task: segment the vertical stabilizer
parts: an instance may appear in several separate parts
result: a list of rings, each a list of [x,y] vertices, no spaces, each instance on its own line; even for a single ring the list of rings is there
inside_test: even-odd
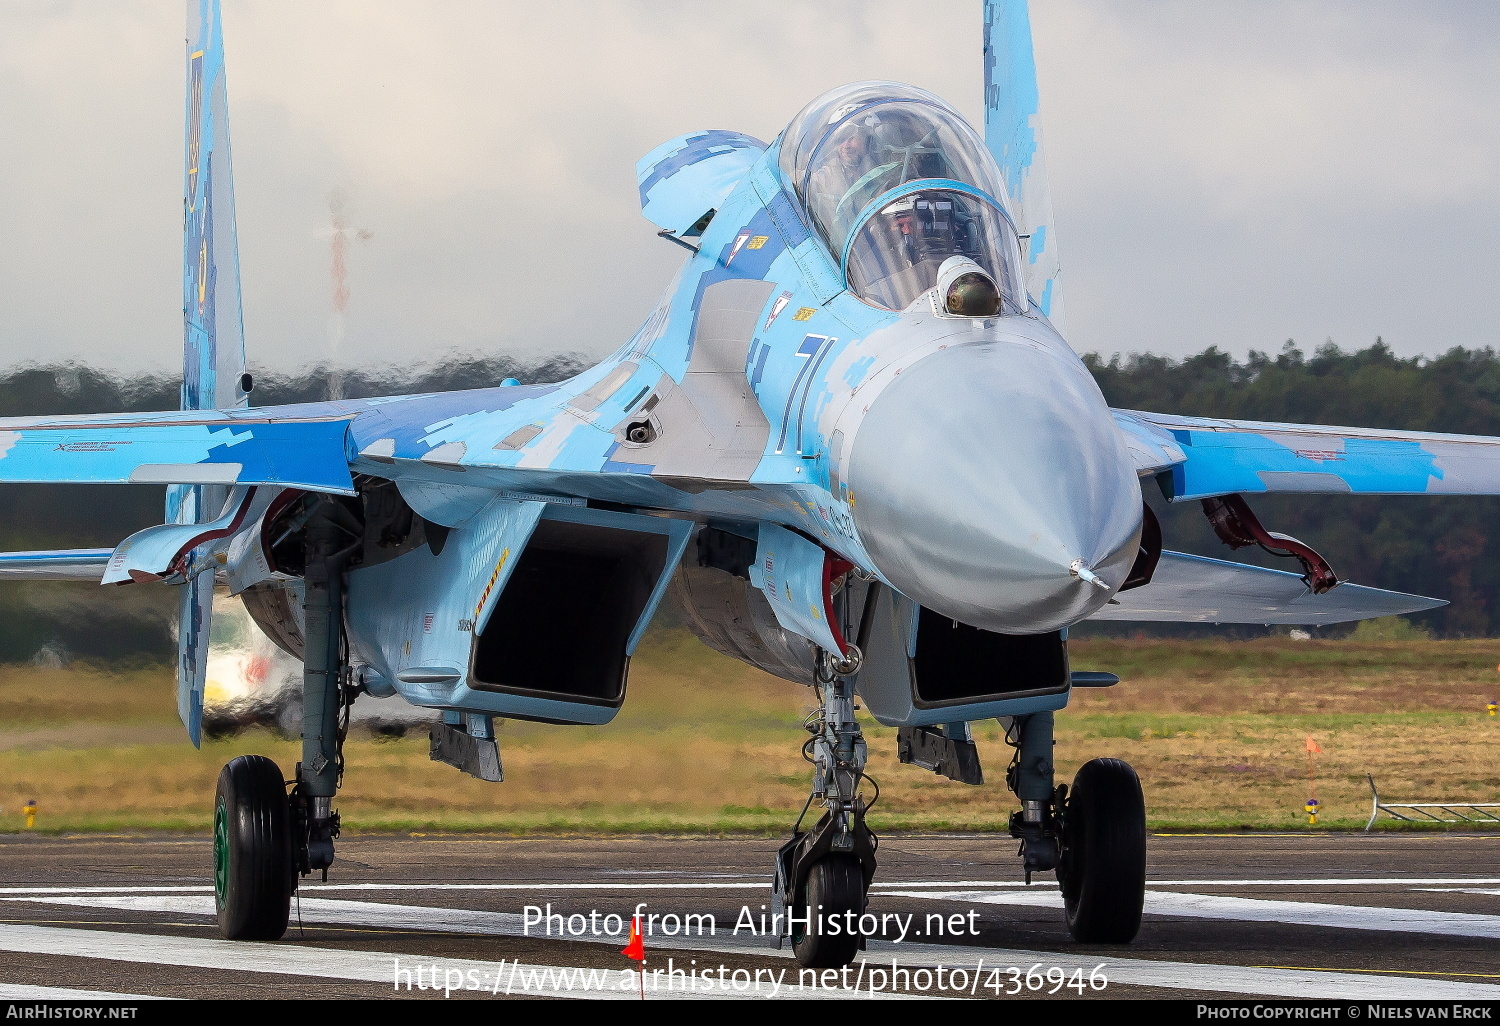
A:
[[[984,0],[984,73],[986,142],[1003,173],[1020,232],[1031,236],[1025,241],[1023,273],[1028,293],[1060,333],[1065,331],[1059,276],[1060,268],[1049,186],[1047,181],[1038,112],[1039,100],[1030,23],[1026,0]]]
[[[245,355],[223,44],[219,0],[188,0],[187,110],[186,115],[184,259],[184,308],[185,330],[184,373],[181,403],[182,409],[224,409],[249,405],[244,389]]]
[[[187,93],[185,143],[184,254],[183,272],[184,352],[181,409],[227,409],[248,405],[240,284],[223,43],[219,0],[187,0]],[[212,568],[182,584],[179,596],[177,679],[179,713],[195,746],[200,743],[214,579]],[[198,523],[216,518],[228,496],[224,486],[174,486],[167,489],[166,518],[174,523]]]

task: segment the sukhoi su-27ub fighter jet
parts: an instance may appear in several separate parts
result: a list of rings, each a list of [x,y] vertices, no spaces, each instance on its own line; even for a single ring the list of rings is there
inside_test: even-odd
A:
[[[1263,528],[1245,498],[1263,493],[1500,495],[1500,438],[1189,418],[1111,409],[1062,333],[1058,250],[1040,145],[1031,33],[1024,0],[989,0],[984,7],[985,123],[981,134],[936,95],[891,81],[861,81],[813,99],[770,144],[731,130],[692,131],[657,147],[637,164],[642,212],[663,241],[687,251],[680,271],[638,332],[602,363],[562,383],[254,408],[243,338],[219,2],[189,0],[183,289],[185,348],[181,411],[0,421],[0,482],[165,483],[167,521],[102,550],[0,554],[0,576],[178,589],[178,705],[191,740],[200,741],[209,621],[216,587],[238,596],[261,629],[303,663],[303,754],[290,789],[270,759],[242,755],[223,768],[216,794],[214,844],[219,925],[226,938],[280,938],[299,876],[329,868],[334,856],[345,710],[359,693],[442,711],[431,732],[432,756],[486,780],[502,779],[494,718],[607,724],[626,700],[629,659],[659,603],[670,600],[707,645],[815,692],[810,810],[776,858],[772,901],[799,960],[814,967],[847,964],[861,940],[819,925],[863,908],[876,863],[856,702],[897,734],[901,761],[977,786],[983,779],[969,723],[998,717],[1016,753],[1003,779],[1020,804],[1010,823],[1027,872],[1056,870],[1072,935],[1084,942],[1128,943],[1139,929],[1144,887],[1145,812],[1137,774],[1118,759],[1088,761],[1067,787],[1053,779],[1052,725],[1074,688],[1111,686],[1113,674],[1069,670],[1067,630],[1084,619],[1317,625],[1429,609],[1439,601],[1343,583],[1311,547]],[[1167,551],[1141,489],[1202,504],[1222,540],[1287,555],[1301,572],[1279,572]]]

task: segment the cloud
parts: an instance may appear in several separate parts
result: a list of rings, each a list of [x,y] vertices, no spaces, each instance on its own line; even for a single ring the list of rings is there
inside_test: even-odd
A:
[[[979,119],[979,0],[847,5],[775,0],[747,6],[638,0],[608,4],[225,1],[247,336],[255,363],[286,370],[327,356],[330,297],[327,196],[337,187],[349,193],[351,223],[375,234],[349,251],[350,302],[342,353],[379,364],[427,361],[450,349],[511,352],[529,359],[567,350],[602,356],[630,334],[680,261],[639,215],[632,166],[653,145],[689,129],[720,127],[771,138],[815,94],[848,80],[893,77],[930,88]],[[1499,215],[1500,125],[1487,115],[1500,97],[1500,19],[1487,5],[1368,3],[1217,5],[1051,0],[1034,4],[1044,120],[1074,343],[1081,349],[1169,351],[1277,346],[1286,336],[1364,345],[1380,332],[1407,353],[1498,341],[1488,301]],[[171,369],[180,361],[181,3],[123,1],[107,5],[58,2],[0,7],[0,302],[0,364],[73,357],[125,369]]]

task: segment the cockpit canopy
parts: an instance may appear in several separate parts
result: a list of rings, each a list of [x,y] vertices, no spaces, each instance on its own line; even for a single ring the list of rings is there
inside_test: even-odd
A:
[[[866,82],[843,87],[816,99],[799,113],[783,135],[779,167],[835,259],[840,260],[851,290],[870,303],[893,310],[902,309],[935,284],[939,266],[951,256],[969,257],[992,275],[1011,306],[1025,306],[1018,293],[1018,240],[1005,208],[1004,187],[992,156],[968,124],[935,96],[917,88],[892,82]]]

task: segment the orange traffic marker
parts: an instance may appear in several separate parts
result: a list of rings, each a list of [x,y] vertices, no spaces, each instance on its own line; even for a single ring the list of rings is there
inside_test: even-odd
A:
[[[646,958],[640,916],[636,915],[632,918],[631,927],[628,943],[621,953],[632,960],[644,962]]]

